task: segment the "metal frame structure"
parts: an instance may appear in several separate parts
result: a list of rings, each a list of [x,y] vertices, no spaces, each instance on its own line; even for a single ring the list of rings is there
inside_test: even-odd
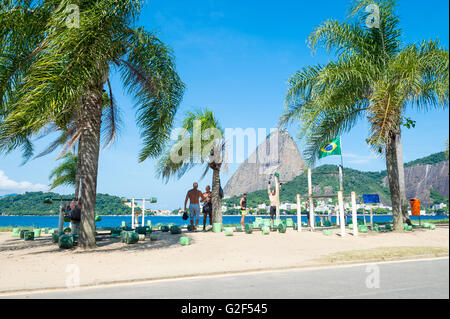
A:
[[[151,203],[155,203],[157,202],[157,198],[153,197],[149,198],[122,198],[122,203],[125,203],[131,201],[132,216],[131,224],[133,229],[139,226],[135,221],[135,210],[136,204],[135,206],[135,201],[142,201],[142,221],[141,225],[145,227],[145,209],[146,211],[145,204],[147,200]]]

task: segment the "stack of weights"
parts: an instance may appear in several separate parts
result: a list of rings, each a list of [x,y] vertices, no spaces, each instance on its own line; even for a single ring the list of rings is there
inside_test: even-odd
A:
[[[14,237],[20,237],[20,228],[13,228],[12,235]]]
[[[286,233],[286,228],[287,228],[285,224],[284,223],[280,223],[278,226],[278,229],[279,233]]]
[[[137,234],[141,234],[145,235],[146,233],[146,227],[136,227],[135,231]]]
[[[226,227],[224,230],[226,236],[233,236],[233,228],[231,227]]]
[[[78,240],[79,236],[78,234],[73,234],[75,235],[72,235],[73,240],[73,244],[76,245],[78,244]]]
[[[358,227],[358,231],[362,233],[367,233],[368,231],[368,227],[365,225],[359,225]]]
[[[67,235],[63,234],[64,235],[59,236],[58,244],[59,248],[64,249],[69,249],[73,247],[74,241],[72,236],[71,235]]]
[[[111,232],[111,236],[112,238],[119,237],[122,231],[122,229],[120,228],[114,228],[116,229],[112,229]]]
[[[270,227],[268,226],[262,226],[261,230],[263,235],[269,235],[270,233]]]
[[[182,232],[181,228],[179,226],[175,225],[174,225],[170,227],[170,233],[173,234],[181,234]]]
[[[180,244],[184,246],[187,245],[191,244],[190,243],[190,241],[189,237],[180,237]]]
[[[430,230],[435,230],[436,228],[437,227],[433,224],[427,223],[423,223],[422,226],[422,228],[426,228]]]
[[[291,218],[287,218],[286,221],[286,227],[293,227],[294,225],[293,219]]]
[[[37,238],[41,236],[41,229],[34,229],[33,231],[34,233],[34,237]]]
[[[56,232],[53,232],[52,235],[52,242],[54,243],[58,243],[59,237],[60,237],[60,233]],[[62,232],[61,234],[63,234]]]
[[[25,241],[34,240],[34,232],[30,231],[26,231],[25,233],[24,231],[24,239]]]
[[[251,224],[245,224],[245,233],[247,234],[251,234],[253,230],[253,228]]]
[[[128,244],[134,244],[138,242],[139,240],[139,234],[133,231],[127,231],[126,234],[125,243]]]
[[[128,231],[124,230],[120,233],[120,240],[123,244],[124,243],[126,242],[127,234],[128,236]]]
[[[19,237],[22,239],[24,239],[24,235],[26,231],[27,232],[30,230],[21,230],[19,234]]]

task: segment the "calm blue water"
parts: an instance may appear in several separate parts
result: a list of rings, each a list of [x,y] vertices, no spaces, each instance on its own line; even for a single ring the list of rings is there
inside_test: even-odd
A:
[[[54,228],[58,227],[58,216],[0,216],[0,227],[11,226],[31,226],[43,228]],[[117,227],[121,225],[122,221],[129,223],[131,222],[131,216],[102,216],[102,221],[96,223],[97,227]],[[184,221],[181,216],[150,216],[152,217],[146,217],[145,221],[150,220],[153,226],[159,223],[165,224],[172,223],[179,225],[187,225],[189,221]],[[240,216],[223,216],[223,224],[240,224]],[[374,218],[374,222],[378,223],[387,222],[392,222],[392,215],[376,215]],[[439,219],[448,218],[448,216],[423,216],[422,219]],[[254,221],[256,217],[254,216],[248,216],[245,220],[246,223],[250,223]],[[281,216],[281,219],[291,218],[297,223],[297,216]],[[302,215],[302,222],[307,222],[307,218],[306,215]],[[370,217],[366,214],[366,221],[370,223]],[[203,225],[203,219],[201,216],[199,225]],[[336,218],[332,216],[332,222],[336,223]],[[418,217],[412,216],[412,220],[418,220]],[[320,218],[316,216],[316,221],[320,221]],[[350,222],[351,219],[348,215],[347,218]],[[362,216],[358,215],[358,218],[362,219]],[[69,225],[69,223],[65,223],[65,227]]]

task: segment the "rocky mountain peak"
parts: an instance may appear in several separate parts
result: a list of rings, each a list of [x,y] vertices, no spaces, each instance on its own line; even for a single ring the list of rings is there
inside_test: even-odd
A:
[[[256,149],[239,167],[227,183],[224,189],[225,196],[233,196],[240,195],[245,192],[250,192],[267,188],[267,183],[272,173],[279,172],[281,181],[290,181],[303,172],[305,168],[304,162],[295,142],[286,130],[277,130],[268,136],[265,141],[258,145]]]

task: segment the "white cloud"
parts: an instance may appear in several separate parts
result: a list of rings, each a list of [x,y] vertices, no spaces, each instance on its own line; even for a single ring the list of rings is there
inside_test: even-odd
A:
[[[25,181],[19,182],[12,180],[8,177],[5,175],[4,171],[0,170],[0,191],[12,192],[25,191],[45,191],[49,190],[47,185],[39,184],[32,184],[31,182]]]

